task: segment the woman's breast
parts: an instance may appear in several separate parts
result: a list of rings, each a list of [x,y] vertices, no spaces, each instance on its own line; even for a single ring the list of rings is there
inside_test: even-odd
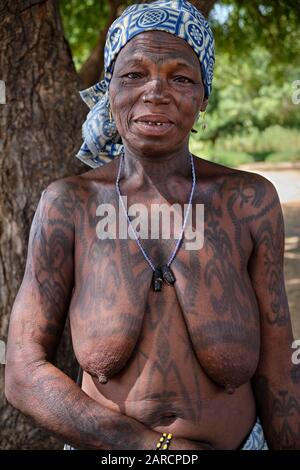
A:
[[[255,297],[247,271],[247,261],[251,248],[251,240],[247,229],[241,232],[239,246],[235,240],[235,227],[224,217],[218,221],[209,219],[223,214],[209,209],[205,224],[203,248],[199,249],[180,248],[172,264],[176,280],[174,287],[164,283],[161,292],[154,292],[151,287],[152,271],[134,239],[100,239],[94,235],[95,222],[82,239],[76,239],[75,258],[75,288],[70,307],[70,317],[73,346],[78,360],[85,370],[107,388],[107,382],[117,377],[136,383],[147,365],[148,375],[143,375],[143,388],[147,382],[158,384],[167,382],[178,389],[183,397],[187,387],[197,397],[198,392],[194,377],[183,377],[183,372],[188,370],[196,379],[201,370],[216,384],[222,387],[235,388],[247,382],[256,369],[259,355],[259,315]],[[162,259],[167,259],[174,248],[172,241],[143,240],[144,247],[155,264]]]
[[[180,269],[174,268],[176,279],[175,287],[164,284],[162,292],[154,292],[151,288],[151,277],[145,282],[144,291],[139,292],[139,301],[134,305],[128,301],[128,293],[121,289],[109,297],[109,308],[105,308],[105,302],[94,294],[96,290],[93,284],[100,281],[87,277],[80,287],[85,294],[91,289],[94,295],[89,303],[77,297],[77,302],[71,302],[70,316],[73,344],[75,353],[80,364],[113,397],[117,400],[119,394],[128,395],[129,400],[134,393],[134,399],[152,399],[153,383],[156,391],[169,389],[173,392],[164,392],[155,398],[161,402],[171,397],[192,400],[199,395],[199,374],[204,374],[217,385],[229,390],[234,389],[247,382],[255,372],[258,363],[260,342],[258,311],[250,281],[244,272],[241,292],[235,292],[235,298],[220,313],[214,308],[213,301],[221,302],[223,295],[227,299],[224,289],[215,283],[212,290],[203,283],[197,290],[197,294],[192,298],[186,285],[186,279]],[[230,307],[237,308],[235,302],[245,309],[242,317],[233,314]],[[122,387],[109,386],[108,382],[113,383],[114,378]],[[108,282],[113,285],[113,277],[109,278],[109,273],[107,269]],[[82,308],[91,312],[82,314]]]
[[[171,266],[176,278],[174,286],[163,285],[161,292],[154,292],[151,287],[152,274],[134,240],[123,242],[111,240],[99,247],[97,243],[91,244],[84,259],[89,261],[76,280],[76,286],[70,308],[71,333],[75,354],[84,371],[83,389],[91,396],[108,407],[134,418],[159,431],[165,426],[191,438],[200,438],[207,432],[212,436],[226,433],[226,424],[235,422],[239,433],[246,432],[253,421],[255,407],[249,381],[257,366],[259,354],[259,318],[254,294],[246,271],[234,276],[231,265],[234,261],[223,260],[219,254],[215,260],[209,252],[196,253],[180,250]]]
[[[222,441],[221,435],[226,431],[226,424],[230,416],[241,433],[246,433],[254,418],[255,407],[249,381],[256,368],[259,349],[259,331],[254,326],[222,319],[212,315],[209,299],[198,299],[198,314],[189,315],[187,310],[182,309],[181,305],[185,306],[179,271],[177,274],[177,288],[165,285],[160,293],[154,292],[149,288],[144,312],[126,314],[121,310],[110,311],[109,315],[101,317],[88,328],[76,330],[76,321],[72,333],[75,353],[85,372],[82,387],[85,392],[97,401],[109,408],[134,418],[157,431],[167,430],[185,438],[197,439],[216,438],[216,445]],[[228,438],[228,448],[238,443],[240,435]],[[227,393],[235,390],[234,394],[224,393],[227,385]],[[84,339],[84,330],[87,335]]]

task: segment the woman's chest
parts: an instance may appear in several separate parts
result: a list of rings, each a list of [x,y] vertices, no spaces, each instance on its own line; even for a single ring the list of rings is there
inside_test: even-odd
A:
[[[195,378],[202,368],[208,376],[219,385],[236,387],[248,380],[254,372],[257,364],[259,349],[258,311],[256,301],[247,272],[247,261],[251,247],[251,241],[246,231],[241,229],[237,233],[237,227],[224,218],[217,217],[219,211],[213,211],[203,219],[202,235],[202,247],[188,249],[187,242],[180,248],[171,266],[176,279],[172,287],[164,283],[161,292],[154,292],[152,288],[152,270],[134,239],[128,238],[99,238],[95,225],[82,233],[76,245],[75,272],[76,281],[70,309],[73,344],[76,355],[84,369],[104,383],[111,378],[126,371],[133,381],[139,376],[141,368],[151,377],[154,369],[158,373],[168,370],[172,377],[169,383],[179,382],[176,378],[182,375],[188,366],[191,370],[195,369]],[[147,253],[156,264],[166,263],[177,241],[141,240]]]

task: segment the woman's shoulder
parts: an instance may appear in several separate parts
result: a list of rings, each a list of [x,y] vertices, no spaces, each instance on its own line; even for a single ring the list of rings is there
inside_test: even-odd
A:
[[[214,189],[214,194],[219,194],[222,199],[223,204],[228,208],[235,217],[239,217],[242,220],[249,220],[260,218],[260,216],[269,214],[271,208],[275,207],[280,211],[281,204],[277,190],[272,182],[261,174],[243,169],[228,167],[208,160],[200,159],[196,166],[200,181],[205,181],[211,183]]]
[[[55,180],[48,185],[45,189],[45,191],[55,193],[62,195],[73,194],[77,194],[81,193],[84,194],[88,193],[94,189],[95,184],[99,185],[113,183],[116,177],[116,161],[112,161],[104,165],[96,168],[90,169],[80,174],[66,176],[62,178]]]
[[[265,190],[275,188],[272,182],[262,175],[253,171],[249,171],[243,169],[226,166],[216,162],[199,157],[195,157],[195,163],[196,171],[201,175],[205,175],[212,178],[214,177],[217,179],[223,179],[227,184],[237,184],[241,187],[245,187],[252,186],[255,188],[264,188]]]

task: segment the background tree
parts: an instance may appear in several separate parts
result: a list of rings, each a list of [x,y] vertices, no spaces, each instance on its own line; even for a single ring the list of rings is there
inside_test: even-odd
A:
[[[5,2],[0,11],[0,29],[1,33],[0,52],[0,79],[6,81],[6,105],[0,105],[1,118],[0,149],[1,153],[0,194],[0,281],[1,291],[0,314],[1,323],[0,338],[6,339],[10,311],[23,276],[27,249],[29,228],[37,203],[42,191],[49,183],[66,175],[82,171],[84,166],[73,156],[81,141],[81,126],[86,110],[78,94],[80,83],[72,61],[72,57],[68,44],[65,40],[57,3],[53,0],[35,0]],[[4,367],[1,366],[0,400],[1,448],[29,449],[50,448],[58,444],[39,430],[10,406],[8,406],[3,393]],[[71,374],[73,364],[68,335],[65,335],[59,360],[60,366]]]

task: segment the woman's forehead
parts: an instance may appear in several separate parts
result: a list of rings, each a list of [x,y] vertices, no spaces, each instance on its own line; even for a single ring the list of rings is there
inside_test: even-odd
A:
[[[170,60],[182,59],[188,64],[192,66],[199,66],[199,60],[193,49],[191,47],[185,40],[165,31],[152,30],[140,33],[131,39],[120,51],[117,57],[116,62],[120,59],[120,62],[127,61],[134,58],[132,57],[143,59],[143,54],[156,54],[169,59]]]

